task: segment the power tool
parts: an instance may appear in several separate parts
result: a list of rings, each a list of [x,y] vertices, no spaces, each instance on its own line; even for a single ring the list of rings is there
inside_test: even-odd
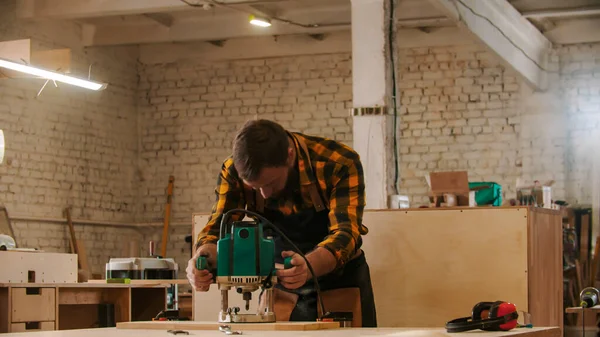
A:
[[[217,243],[217,260],[216,277],[216,282],[221,293],[221,307],[218,319],[219,322],[250,323],[269,322],[275,322],[276,318],[273,309],[273,291],[277,278],[275,274],[275,246],[272,236],[265,234],[265,228],[274,228],[270,222],[257,214],[243,209],[234,209],[224,214],[221,221],[219,239]],[[228,293],[231,288],[235,288],[237,293],[241,294],[246,302],[246,310],[250,309],[249,304],[252,299],[252,293],[259,289],[265,294],[264,301],[265,305],[258,309],[255,314],[240,314],[240,308],[230,308],[228,304]],[[236,212],[242,212],[258,217],[258,221],[235,221],[228,223],[229,216]],[[206,256],[199,256],[196,261],[196,268],[200,270],[209,269]],[[291,257],[284,259],[284,268],[291,268]]]
[[[585,308],[589,308],[598,305],[600,295],[599,290],[593,287],[585,287],[580,293],[580,303],[581,307]]]

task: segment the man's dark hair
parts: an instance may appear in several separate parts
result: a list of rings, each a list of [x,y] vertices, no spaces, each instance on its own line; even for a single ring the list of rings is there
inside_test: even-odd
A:
[[[272,121],[260,119],[262,120],[253,120],[246,122],[236,135],[233,144],[233,155],[234,165],[240,177],[248,181],[254,181],[259,178],[260,173],[263,168],[272,167],[280,167],[286,165],[289,144],[288,135],[285,129],[280,125]]]

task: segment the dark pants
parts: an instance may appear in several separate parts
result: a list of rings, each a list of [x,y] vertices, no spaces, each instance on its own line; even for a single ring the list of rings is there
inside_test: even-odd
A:
[[[356,287],[360,289],[362,320],[362,327],[377,327],[377,322],[373,291],[370,276],[370,271],[363,251],[361,255],[350,261],[346,265],[341,271],[323,277],[319,279],[319,285],[322,291],[335,289]],[[291,291],[299,295],[296,306],[292,312],[290,317],[290,321],[317,321],[317,294],[314,286],[314,282],[310,281],[298,289]],[[289,291],[287,288],[282,290]]]

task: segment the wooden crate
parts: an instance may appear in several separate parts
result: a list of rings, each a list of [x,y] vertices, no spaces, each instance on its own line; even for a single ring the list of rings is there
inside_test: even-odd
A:
[[[516,207],[459,207],[453,208],[379,210],[366,210],[362,221],[370,230],[363,238],[363,247],[370,269],[375,296],[379,327],[440,327],[451,319],[470,315],[473,306],[478,302],[502,300],[515,303],[518,309],[530,313],[532,323],[536,326],[563,326],[562,249],[562,225],[559,211],[540,208]],[[218,316],[220,296],[215,286],[208,293],[194,293],[193,317],[197,320],[211,321]],[[193,214],[193,240],[209,219],[207,213]],[[228,300],[241,303],[241,296],[232,293]],[[254,300],[250,309],[257,307]]]

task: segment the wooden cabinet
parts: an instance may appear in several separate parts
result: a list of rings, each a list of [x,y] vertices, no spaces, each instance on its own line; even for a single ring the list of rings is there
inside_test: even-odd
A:
[[[379,325],[387,327],[440,327],[453,318],[469,316],[474,305],[479,302],[500,300],[514,303],[518,310],[529,313],[531,322],[534,326],[563,326],[562,247],[562,221],[559,211],[540,208],[514,207],[467,207],[463,208],[451,208],[366,211],[362,220],[369,229],[369,233],[363,237],[363,246],[370,269],[374,291]]]
[[[454,208],[373,210],[364,211],[363,222],[370,230],[363,238],[363,249],[369,264],[375,299],[379,327],[441,327],[449,320],[470,315],[473,307],[477,302],[502,300],[514,303],[518,310],[528,312],[533,326],[563,326],[562,247],[562,223],[559,211],[540,208],[516,207],[458,207]],[[219,294],[215,286],[207,293],[195,294],[193,309],[195,320],[209,320],[217,318]],[[193,238],[208,221],[208,214],[193,214]],[[233,302],[239,300],[235,294],[229,297]]]
[[[161,310],[166,310],[166,300],[168,284],[125,284],[79,283],[70,284],[0,283],[0,333],[79,329],[112,326],[119,322],[152,320]]]

